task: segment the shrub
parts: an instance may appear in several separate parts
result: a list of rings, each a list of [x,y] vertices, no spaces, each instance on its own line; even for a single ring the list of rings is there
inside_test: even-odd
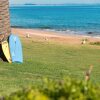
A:
[[[98,86],[94,86],[96,85],[91,84],[91,82],[80,81],[78,80],[67,78],[68,79],[64,79],[60,81],[56,81],[49,79],[44,79],[43,84],[43,85],[36,87],[32,87],[29,89],[24,89],[15,93],[14,93],[9,96],[4,97],[3,100],[99,100],[100,96],[100,87]]]
[[[100,45],[100,42],[92,42],[89,44],[94,45]]]

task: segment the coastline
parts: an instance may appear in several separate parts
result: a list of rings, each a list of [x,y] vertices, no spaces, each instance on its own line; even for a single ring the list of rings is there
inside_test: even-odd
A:
[[[62,43],[71,44],[81,44],[83,39],[87,39],[88,41],[88,43],[95,42],[100,42],[100,37],[98,36],[94,36],[82,35],[70,34],[70,31],[69,34],[65,34],[62,32],[53,31],[49,30],[37,29],[32,29],[18,28],[12,28],[12,33],[17,34],[20,36],[25,37],[27,37],[28,34],[30,38],[31,36],[31,38],[43,41],[45,40],[49,41],[53,41]]]

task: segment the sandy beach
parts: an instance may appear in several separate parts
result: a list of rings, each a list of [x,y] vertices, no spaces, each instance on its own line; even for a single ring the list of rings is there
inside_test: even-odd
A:
[[[95,42],[99,42],[100,41],[100,37],[84,36],[86,35],[82,36],[84,35],[77,35],[63,34],[60,33],[55,31],[54,33],[54,31],[44,30],[30,29],[26,29],[16,28],[12,28],[12,33],[17,34],[22,37],[29,37],[35,39],[37,39],[43,41],[41,40],[45,41],[43,40],[48,41],[53,41],[62,43],[73,44],[82,44],[82,40],[85,39],[89,40],[85,43]]]

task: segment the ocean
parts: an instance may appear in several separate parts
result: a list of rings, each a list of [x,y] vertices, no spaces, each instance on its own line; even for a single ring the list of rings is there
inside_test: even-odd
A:
[[[40,29],[55,31],[58,31],[67,34],[72,34],[89,35],[100,35],[100,5],[79,5],[77,6],[73,5],[67,6],[69,5],[63,6],[25,6],[21,5],[23,6],[11,6],[10,9],[10,14],[11,26],[14,27],[23,28]]]

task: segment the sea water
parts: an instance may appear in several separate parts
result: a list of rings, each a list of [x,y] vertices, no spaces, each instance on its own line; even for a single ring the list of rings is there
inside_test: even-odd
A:
[[[67,34],[81,34],[96,35],[100,35],[100,5],[81,5],[75,6],[77,5],[72,5],[70,6],[66,5],[64,6],[14,6],[10,7],[11,27],[12,26],[13,27],[25,28],[40,29],[53,30],[66,33]]]

